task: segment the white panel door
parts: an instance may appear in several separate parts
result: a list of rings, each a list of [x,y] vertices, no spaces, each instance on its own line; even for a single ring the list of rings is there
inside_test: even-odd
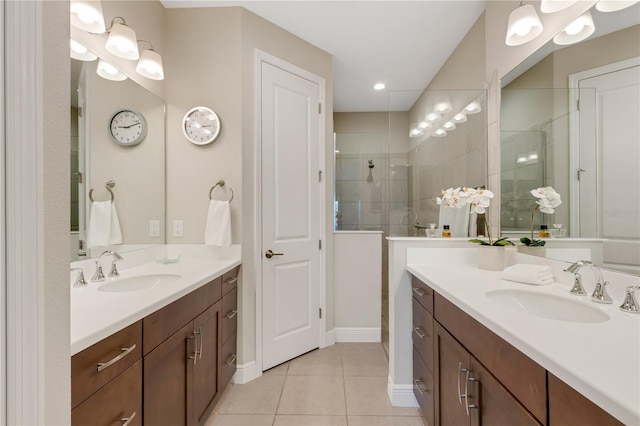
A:
[[[580,203],[581,225],[581,236],[597,236],[607,238],[640,238],[640,228],[638,224],[640,184],[640,168],[638,167],[640,158],[640,125],[638,121],[640,116],[640,67],[636,66],[594,77],[580,80],[579,85],[580,89],[595,90],[595,96],[586,97],[583,100],[594,100],[596,105],[588,104],[581,99],[581,117],[584,110],[593,111],[595,118],[595,139],[586,150],[583,144],[583,133],[581,133],[580,152],[582,170],[595,171],[589,179],[581,179]]]
[[[319,166],[320,162],[319,111],[319,88],[318,84],[262,61],[261,66],[261,78],[262,202],[262,230],[263,338],[263,370],[267,369],[319,347],[320,335],[319,309],[320,305],[320,199]],[[275,254],[269,258],[266,254],[269,250]]]

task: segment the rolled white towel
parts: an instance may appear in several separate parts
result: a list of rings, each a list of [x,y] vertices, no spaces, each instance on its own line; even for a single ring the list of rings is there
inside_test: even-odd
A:
[[[522,264],[518,264],[505,268],[502,274],[502,278],[506,280],[537,285],[546,285],[554,282],[554,278],[552,268],[546,265]]]

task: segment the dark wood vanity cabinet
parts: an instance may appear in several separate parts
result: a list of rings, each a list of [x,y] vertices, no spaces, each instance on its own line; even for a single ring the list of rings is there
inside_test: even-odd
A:
[[[237,285],[239,266],[130,326],[72,357],[72,425],[104,425],[123,424],[130,420],[129,425],[203,425],[233,375],[236,367]],[[99,360],[116,359],[102,374],[94,372]]]

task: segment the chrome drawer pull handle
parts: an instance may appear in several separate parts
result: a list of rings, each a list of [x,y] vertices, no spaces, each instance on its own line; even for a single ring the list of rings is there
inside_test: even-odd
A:
[[[122,353],[121,353],[112,359],[107,362],[103,363],[98,363],[97,366],[97,371],[100,372],[105,369],[109,367],[119,361],[134,350],[136,348],[136,344],[133,344],[131,347],[127,348],[121,348]]]
[[[136,412],[134,411],[129,417],[121,418],[120,421],[123,422],[122,426],[128,426],[135,417],[136,416]]]
[[[233,310],[229,312],[226,316],[226,318],[231,319],[237,315],[238,311],[237,310]]]
[[[462,364],[463,363],[459,362],[458,372],[457,383],[457,387],[458,393],[459,403],[462,404],[462,398],[465,397],[466,399],[466,394],[462,394],[461,391],[460,379],[461,377],[460,373],[463,372],[467,372],[468,370],[464,368],[462,368]]]
[[[424,330],[421,327],[417,326],[415,328],[414,326],[414,331],[418,336],[418,337],[422,339],[427,336],[426,332],[425,334],[420,333],[420,330]]]
[[[229,360],[224,363],[228,366],[231,366],[236,360],[237,359],[237,355],[234,354],[230,356],[230,360]]]
[[[476,408],[478,407],[474,404],[469,404],[468,383],[470,382],[474,382],[478,381],[474,378],[469,376],[471,372],[470,370],[466,370],[465,395],[464,393],[465,401],[465,407],[467,416],[470,416],[469,409],[470,408]]]
[[[200,344],[199,359],[203,358],[202,357],[203,351],[203,336],[202,329],[203,328],[199,327],[198,331],[199,332],[195,333],[200,335]]]
[[[424,395],[427,391],[428,393],[428,389],[426,386],[423,388],[420,387],[419,383],[423,383],[423,381],[419,379],[414,379],[414,383],[416,387],[416,388],[421,395]]]
[[[238,278],[239,277],[235,277],[230,279],[225,282],[227,284],[232,284],[236,282],[237,282]]]
[[[425,292],[421,290],[421,289],[417,287],[413,287],[413,291],[421,297],[423,297],[425,294]]]

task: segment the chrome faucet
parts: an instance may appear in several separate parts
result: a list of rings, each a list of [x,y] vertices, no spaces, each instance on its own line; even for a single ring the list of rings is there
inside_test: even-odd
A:
[[[102,257],[107,255],[111,255],[113,259],[110,271],[108,275],[110,277],[116,277],[120,275],[117,269],[116,262],[123,259],[116,251],[112,250],[106,250],[100,255],[96,261],[96,270],[91,280],[91,281],[96,282],[105,281],[105,276],[102,269],[101,262]]]
[[[606,291],[606,287],[610,283],[603,280],[602,274],[599,268],[589,260],[580,260],[569,266],[565,271],[574,274],[574,284],[570,292],[570,294],[579,296],[587,294],[582,285],[581,275],[578,272],[581,268],[587,266],[593,272],[596,279],[596,286],[591,296],[593,302],[600,303],[609,304],[613,302],[613,301]]]
[[[73,284],[73,287],[82,287],[87,286],[87,283],[84,276],[83,269],[81,268],[71,268],[71,271],[78,271],[78,273],[75,280]]]
[[[636,290],[640,290],[640,286],[627,286],[626,289],[626,294],[623,303],[620,307],[621,310],[627,312],[631,313],[640,314],[640,305],[637,300],[635,296]]]

